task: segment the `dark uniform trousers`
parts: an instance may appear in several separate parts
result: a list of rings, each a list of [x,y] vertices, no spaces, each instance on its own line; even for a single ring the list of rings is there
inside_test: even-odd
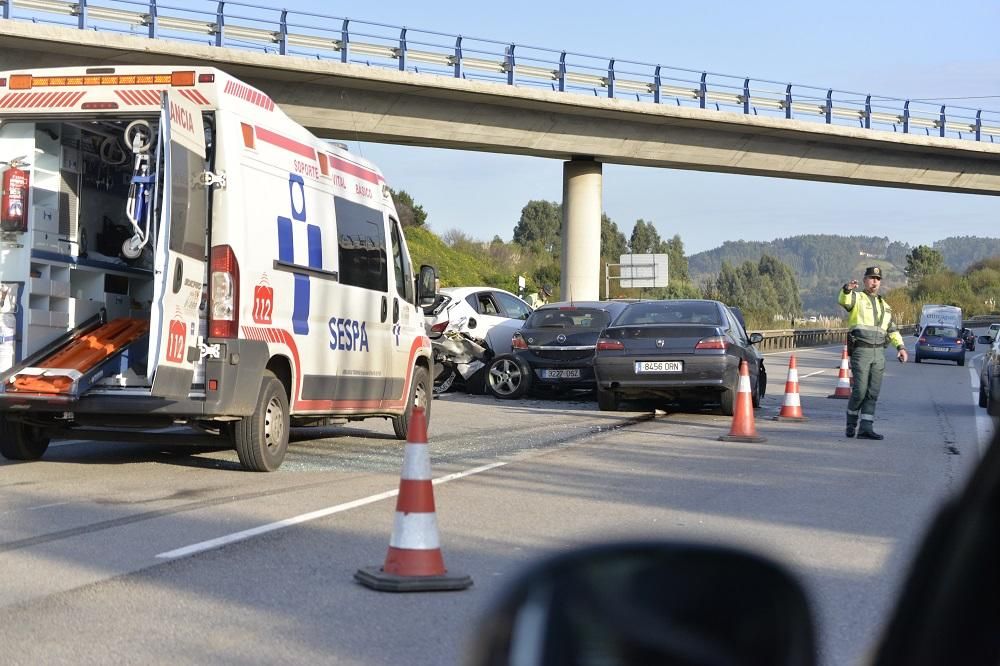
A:
[[[847,407],[847,427],[857,427],[860,419],[860,431],[872,432],[875,410],[885,369],[885,345],[873,345],[856,341],[850,354],[850,365],[853,376],[852,392]]]

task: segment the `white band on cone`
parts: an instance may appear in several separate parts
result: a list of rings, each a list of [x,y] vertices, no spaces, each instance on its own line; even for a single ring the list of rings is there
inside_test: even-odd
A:
[[[406,514],[396,511],[390,543],[390,547],[415,550],[425,550],[438,549],[440,545],[438,530],[436,519],[436,513],[414,513]]]
[[[797,407],[800,406],[800,398],[798,393],[786,393],[785,396],[784,406],[793,406]]]
[[[788,376],[786,381],[798,383],[798,374],[797,369],[791,368],[788,372]]]
[[[738,392],[752,393],[751,389],[750,380],[749,376],[741,375],[738,386]]]
[[[426,480],[431,479],[431,468],[427,444],[414,444],[406,443],[404,453],[404,461],[401,476],[402,479],[411,480]]]

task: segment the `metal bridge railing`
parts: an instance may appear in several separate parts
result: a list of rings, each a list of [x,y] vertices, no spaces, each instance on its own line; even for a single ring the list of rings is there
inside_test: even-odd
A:
[[[879,96],[637,62],[465,36],[230,1],[189,0],[184,6],[156,0],[0,0],[0,15],[4,19],[26,21],[279,54],[340,61],[414,73],[445,76],[588,95],[847,126],[976,141],[1000,142],[1000,112]]]

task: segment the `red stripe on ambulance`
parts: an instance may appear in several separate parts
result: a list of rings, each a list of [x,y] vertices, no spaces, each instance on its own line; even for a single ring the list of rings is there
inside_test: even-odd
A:
[[[376,173],[364,167],[332,155],[328,155],[330,162],[334,169],[378,185],[382,183],[383,179]]]
[[[256,138],[299,155],[311,160],[316,160],[316,152],[312,147],[289,138],[283,136],[259,126],[255,126]]]

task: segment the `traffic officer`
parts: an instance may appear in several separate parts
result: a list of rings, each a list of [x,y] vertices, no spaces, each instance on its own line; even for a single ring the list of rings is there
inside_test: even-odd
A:
[[[876,433],[873,428],[875,409],[880,390],[885,367],[884,349],[888,341],[896,347],[898,360],[905,363],[908,356],[901,336],[893,319],[891,307],[878,293],[882,278],[880,266],[866,268],[863,279],[864,291],[855,291],[859,285],[856,279],[844,284],[837,300],[848,313],[848,344],[853,382],[852,391],[847,408],[846,437],[854,437],[856,429],[858,438],[882,440],[884,435]]]
[[[543,284],[541,288],[540,292],[533,292],[528,295],[528,302],[531,307],[535,309],[547,304],[548,300],[552,294],[552,287],[547,284]]]

